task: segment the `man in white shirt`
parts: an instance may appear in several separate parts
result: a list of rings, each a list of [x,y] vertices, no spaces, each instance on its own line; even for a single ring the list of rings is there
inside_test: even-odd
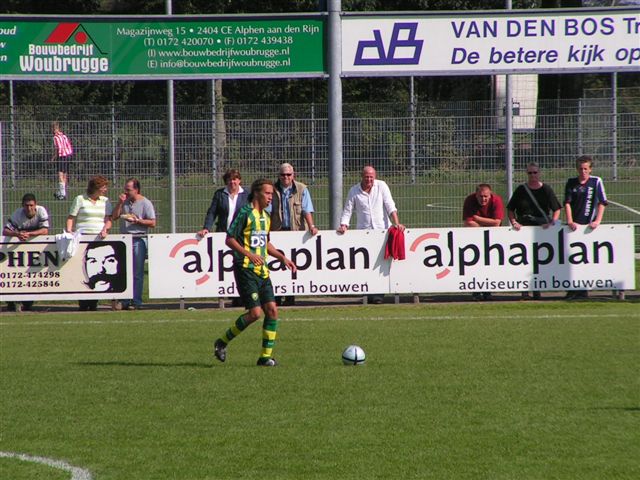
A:
[[[353,210],[356,214],[356,229],[387,229],[392,224],[402,231],[406,228],[400,224],[395,204],[388,186],[384,181],[376,179],[376,170],[371,166],[365,166],[362,172],[362,179],[360,183],[353,186],[349,191],[341,217],[340,226],[336,231],[341,234],[347,231]]]
[[[49,225],[49,218],[47,210],[42,206],[37,204],[36,197],[30,193],[26,193],[22,199],[22,207],[16,210],[7,222],[3,228],[3,235],[8,236],[14,236],[23,242],[39,235],[48,235]],[[27,311],[31,310],[33,305],[33,301],[22,301],[22,310]],[[17,303],[8,301],[7,306],[8,311],[17,311]]]
[[[350,190],[347,197],[337,232],[343,235],[348,229],[352,213],[356,212],[356,229],[386,229],[393,225],[401,231],[405,230],[404,225],[400,224],[396,206],[388,186],[384,181],[376,179],[376,170],[370,165],[363,168],[361,182],[353,186]],[[371,303],[378,304],[382,303],[383,295],[372,295],[368,297]]]

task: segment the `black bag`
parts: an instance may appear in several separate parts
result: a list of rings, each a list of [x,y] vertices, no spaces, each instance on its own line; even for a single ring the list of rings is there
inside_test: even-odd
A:
[[[519,216],[518,222],[523,225],[528,226],[536,226],[543,225],[549,223],[548,217],[543,217],[526,214]]]

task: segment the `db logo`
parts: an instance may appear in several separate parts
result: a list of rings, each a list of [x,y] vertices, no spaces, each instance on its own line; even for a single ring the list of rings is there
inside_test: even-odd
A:
[[[433,243],[429,243],[422,248],[426,255],[423,263],[427,268],[437,267],[442,268],[436,274],[436,279],[440,280],[448,275],[451,271],[448,267],[443,264],[443,252],[440,246],[435,242]],[[428,233],[422,235],[415,239],[411,245],[410,250],[411,252],[415,252],[422,243],[440,239],[440,233]],[[448,236],[449,242],[452,239]]]
[[[420,63],[420,58],[423,45],[423,40],[416,40],[416,36],[418,23],[395,23],[393,29],[387,50],[385,52],[385,46],[379,29],[373,30],[374,40],[363,40],[359,41],[354,62],[354,65],[416,65]],[[365,53],[366,49],[370,51]]]

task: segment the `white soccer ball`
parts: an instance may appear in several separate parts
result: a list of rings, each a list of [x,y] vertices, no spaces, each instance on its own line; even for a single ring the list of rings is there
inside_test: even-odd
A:
[[[342,360],[345,365],[359,365],[364,364],[366,357],[364,350],[358,345],[350,345],[345,348],[342,354]]]

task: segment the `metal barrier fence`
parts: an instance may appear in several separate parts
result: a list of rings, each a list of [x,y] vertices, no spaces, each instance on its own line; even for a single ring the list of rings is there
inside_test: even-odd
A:
[[[344,104],[344,191],[359,180],[360,169],[368,163],[377,167],[379,177],[389,183],[403,223],[415,227],[460,226],[462,201],[481,182],[488,182],[503,196],[507,191],[505,167],[503,119],[491,101],[418,103],[414,104]],[[0,106],[3,222],[20,204],[21,195],[30,191],[51,211],[54,234],[62,230],[72,196],[82,193],[90,176],[101,173],[112,180],[110,197],[115,199],[129,175],[141,179],[142,193],[154,202],[159,220],[156,234],[170,231],[167,120],[166,106],[143,107],[81,106]],[[193,232],[201,228],[213,191],[222,185],[221,175],[227,167],[240,168],[245,186],[261,175],[275,180],[280,162],[293,163],[299,180],[309,184],[316,209],[315,221],[320,228],[329,229],[327,121],[327,105],[308,104],[300,105],[226,105],[216,112],[211,105],[176,106],[175,136],[176,202],[177,233]],[[618,97],[615,109],[611,97],[537,102],[537,109],[522,109],[514,113],[535,127],[514,132],[515,182],[523,182],[526,164],[534,160],[542,166],[543,180],[551,185],[562,202],[565,180],[575,174],[574,160],[582,152],[595,156],[594,174],[602,177],[612,202],[605,214],[604,222],[640,224],[640,97]],[[57,181],[52,163],[53,145],[50,123],[56,119],[75,146],[70,188],[66,202],[53,199]]]

